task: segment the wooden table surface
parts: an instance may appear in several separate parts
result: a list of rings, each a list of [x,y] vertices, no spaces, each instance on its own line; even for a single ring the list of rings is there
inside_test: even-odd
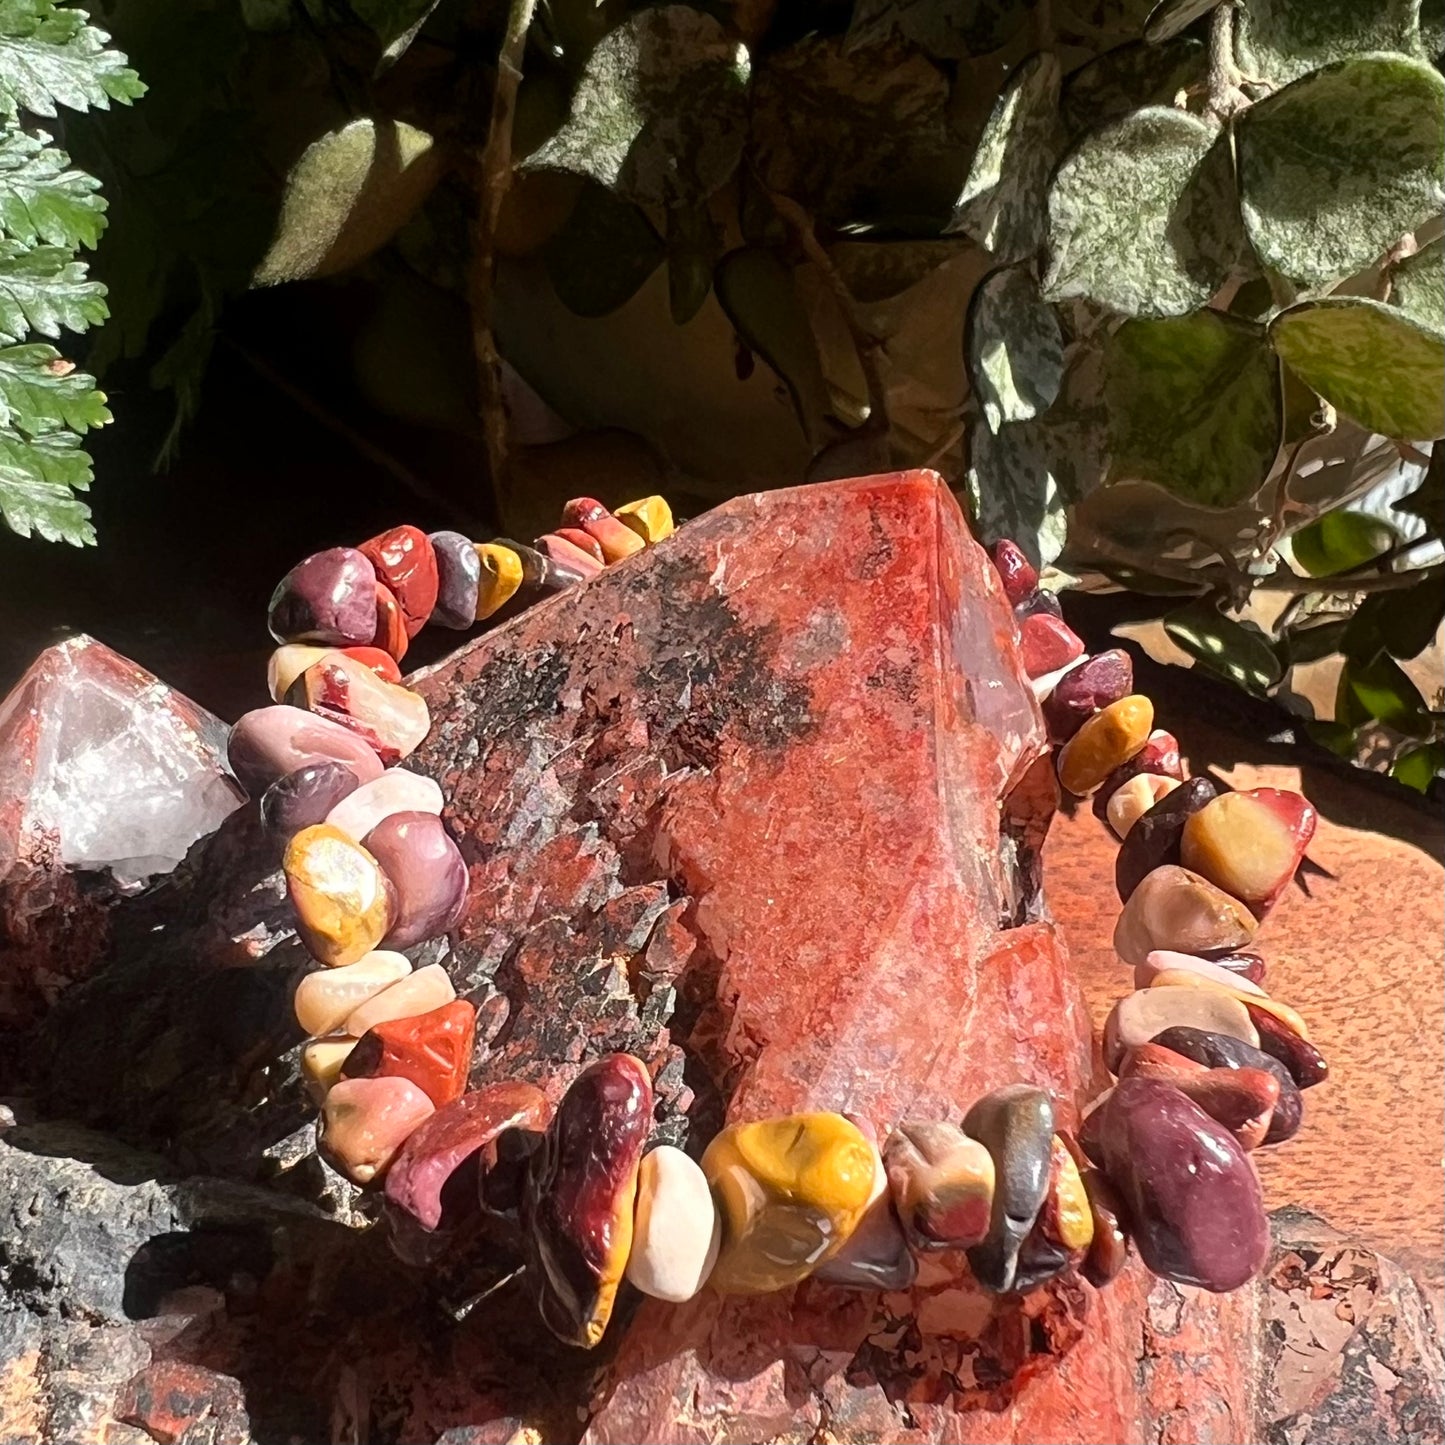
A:
[[[1309,855],[1336,877],[1311,879],[1312,898],[1292,888],[1262,927],[1257,943],[1268,961],[1267,988],[1302,1012],[1333,1070],[1329,1082],[1307,1093],[1305,1121],[1294,1141],[1256,1155],[1269,1207],[1298,1203],[1410,1269],[1432,1297],[1438,1320],[1445,1318],[1445,945],[1445,826],[1440,818],[1328,772],[1307,773],[1271,760],[1272,750],[1197,722],[1181,724],[1161,707],[1161,718],[1179,737],[1197,772],[1208,762],[1237,787],[1301,787],[1322,815]],[[1085,806],[1056,819],[1046,850],[1046,890],[1100,1026],[1116,997],[1131,986],[1130,972],[1114,955],[1109,941],[1119,905],[1113,886],[1114,839]]]

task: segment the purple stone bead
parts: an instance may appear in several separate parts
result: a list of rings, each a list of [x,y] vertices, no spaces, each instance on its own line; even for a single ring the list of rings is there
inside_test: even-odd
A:
[[[343,763],[328,760],[304,765],[272,783],[261,798],[260,815],[265,827],[285,837],[325,820],[333,807],[359,787],[360,783],[355,772]]]
[[[1279,1082],[1280,1093],[1264,1143],[1270,1145],[1284,1142],[1297,1132],[1302,1120],[1303,1104],[1299,1088],[1286,1065],[1278,1059],[1240,1039],[1180,1024],[1165,1030],[1150,1041],[1210,1068],[1252,1068],[1271,1073]]]
[[[1216,957],[1210,960],[1218,966],[1237,974],[1255,984],[1262,986],[1266,975],[1266,964],[1264,958],[1259,954],[1251,952],[1235,952]]]
[[[1190,816],[1200,810],[1218,794],[1217,786],[1207,778],[1197,777],[1185,782],[1164,797],[1137,820],[1121,844],[1116,857],[1115,873],[1118,895],[1125,903],[1148,874],[1161,866],[1180,863],[1183,830]]]
[[[437,601],[429,619],[432,623],[455,630],[467,630],[476,623],[476,608],[481,572],[481,564],[474,544],[459,532],[443,530],[430,534],[438,571],[438,590]]]
[[[438,816],[423,812],[399,812],[384,819],[365,837],[363,846],[371,853],[395,887],[397,904],[394,926],[381,945],[388,949],[404,949],[450,931],[460,919],[468,890],[467,866]]]
[[[376,576],[370,561],[357,549],[336,547],[311,555],[291,569],[273,591],[268,610],[268,623],[272,636],[279,642],[308,642],[337,647],[370,645],[376,632]]]
[[[1240,1287],[1264,1267],[1271,1239],[1260,1184],[1245,1152],[1231,1134],[1171,1084],[1133,1076],[1119,1082],[1100,1108],[1103,1117],[1095,1122],[1095,1137],[1102,1153],[1101,1166],[1129,1206],[1133,1236],[1142,1259],[1154,1273],[1175,1282],[1221,1292]]]
[[[381,776],[382,764],[374,750],[361,737],[340,724],[288,705],[278,704],[253,710],[243,715],[232,728],[228,744],[228,763],[242,787],[253,796],[262,793],[279,779],[308,764],[327,761],[341,762],[351,769],[361,783]]]
[[[1073,737],[1086,719],[1096,711],[1130,694],[1133,689],[1132,660],[1122,649],[1113,649],[1086,659],[1066,673],[1043,704],[1042,709],[1052,742],[1061,743]]]

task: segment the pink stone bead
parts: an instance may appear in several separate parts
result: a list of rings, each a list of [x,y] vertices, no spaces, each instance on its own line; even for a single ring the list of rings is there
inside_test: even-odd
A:
[[[431,964],[406,975],[370,997],[345,1018],[343,1031],[358,1038],[377,1025],[400,1019],[419,1017],[443,1006],[455,999],[455,989],[445,968],[439,964]]]
[[[396,889],[397,910],[393,926],[385,941],[385,946],[403,949],[450,931],[459,922],[467,895],[468,879],[467,866],[438,816],[414,811],[394,814],[386,818],[365,837],[364,846],[378,862]]]
[[[1266,991],[1240,973],[1203,958],[1173,950],[1152,950],[1143,962],[1135,966],[1134,979],[1136,989],[1147,989],[1158,975],[1167,971],[1183,971],[1196,974],[1229,990],[1267,997]]]
[[[360,787],[338,802],[326,815],[325,820],[359,844],[388,817],[401,812],[422,812],[440,815],[444,802],[442,791],[433,779],[398,767],[387,769],[381,776]]]
[[[265,791],[272,783],[306,765],[330,760],[346,764],[363,784],[381,775],[383,765],[375,750],[362,739],[338,723],[293,706],[275,705],[253,710],[243,715],[232,728],[228,746],[228,762],[243,787],[254,796]]]
[[[1020,629],[1020,650],[1026,673],[1031,677],[1038,677],[1063,667],[1082,656],[1084,652],[1084,643],[1062,620],[1047,613],[1037,613],[1024,619]]]
[[[356,1183],[364,1186],[383,1173],[409,1136],[434,1112],[434,1105],[422,1090],[410,1081],[395,1076],[343,1080],[330,1087],[323,1106],[320,1146],[330,1161]]]
[[[598,558],[558,533],[548,533],[537,538],[534,545],[537,551],[561,566],[572,569],[586,579],[598,575],[603,569],[604,564]]]

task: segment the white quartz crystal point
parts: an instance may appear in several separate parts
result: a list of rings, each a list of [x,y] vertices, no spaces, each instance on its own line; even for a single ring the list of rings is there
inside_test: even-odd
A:
[[[228,729],[216,716],[158,680],[154,675],[87,635],[78,635],[43,651],[0,705],[0,800],[7,804],[0,830],[0,881],[18,867],[59,863],[75,869],[107,870],[127,889],[174,868],[196,841],[214,831],[245,799],[225,764]]]
[[[664,1144],[644,1155],[639,1171],[632,1248],[626,1272],[627,1279],[644,1294],[671,1302],[684,1302],[700,1292],[714,1266],[720,1243],[720,1220],[705,1176],[699,1166],[680,1149]]]

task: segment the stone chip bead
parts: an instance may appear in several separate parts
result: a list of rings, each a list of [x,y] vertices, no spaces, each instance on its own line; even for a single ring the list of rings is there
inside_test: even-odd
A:
[[[1015,606],[1027,599],[1038,586],[1039,574],[1024,552],[1012,540],[1002,539],[991,546],[990,555],[1003,587],[1004,593],[1011,605]]]
[[[1091,798],[1091,809],[1101,822],[1107,822],[1107,805],[1114,792],[1132,777],[1142,772],[1169,777],[1181,782],[1184,778],[1184,767],[1179,742],[1172,733],[1156,728],[1148,737],[1143,748],[1108,776]]]
[[[1179,781],[1161,774],[1139,773],[1120,786],[1109,799],[1106,808],[1107,823],[1121,841],[1127,837],[1135,823],[1157,803],[1181,785]]]
[[[1077,1167],[1090,1210],[1092,1225],[1092,1238],[1081,1268],[1085,1278],[1098,1289],[1118,1276],[1127,1262],[1129,1245],[1126,1208],[1118,1192],[1103,1172],[1091,1163],[1073,1136],[1065,1135],[1064,1139]]]
[[[721,1224],[706,1177],[698,1164],[680,1149],[664,1144],[644,1155],[639,1166],[632,1246],[625,1277],[644,1294],[674,1303],[692,1299],[704,1286],[716,1259],[721,1239]]]
[[[1172,1084],[1231,1132],[1246,1151],[1259,1147],[1266,1139],[1281,1092],[1278,1078],[1266,1071],[1254,1069],[1207,1068],[1168,1049],[1152,1043],[1128,1051],[1119,1070],[1119,1078],[1144,1077]]]
[[[672,511],[665,498],[659,495],[652,495],[620,506],[615,513],[617,519],[636,533],[646,545],[651,546],[671,535],[675,528]]]
[[[809,1275],[821,1263],[838,1252],[860,1223],[874,1190],[876,1149],[856,1125],[837,1113],[806,1113],[728,1126],[709,1145],[701,1162],[723,1217],[723,1242],[710,1282],[722,1294],[757,1294],[788,1288]]]
[[[431,812],[409,811],[389,815],[366,835],[365,846],[376,859],[394,888],[396,904],[392,924],[385,940],[388,947],[407,948],[451,931],[459,922],[466,903],[469,879],[466,865],[440,818]]]
[[[294,683],[308,668],[329,655],[338,652],[365,665],[384,681],[399,682],[401,675],[394,658],[380,649],[368,646],[361,646],[339,649],[300,644],[284,644],[273,651],[268,661],[267,675],[268,691],[274,701],[281,703]]]
[[[1106,1020],[1103,1037],[1103,1053],[1106,1066],[1116,1074],[1127,1051],[1149,1042],[1172,1026],[1186,1026],[1231,1036],[1257,1047],[1259,1037],[1243,1005],[1236,999],[1214,988],[1155,987],[1133,992],[1117,1001]]]
[[[600,547],[604,561],[609,565],[642,550],[645,544],[643,539],[599,502],[591,498],[580,498],[567,502],[563,507],[562,520],[565,527],[581,529]]]
[[[407,757],[424,740],[430,729],[429,710],[423,697],[401,685],[383,682],[370,668],[343,653],[331,653],[303,673],[287,694],[288,702],[349,729],[365,740],[387,765]]]
[[[438,784],[432,778],[397,767],[388,769],[378,778],[356,789],[327,814],[325,821],[360,843],[386,818],[400,812],[425,812],[440,816],[444,805],[444,797]]]
[[[1217,796],[1217,788],[1209,778],[1195,777],[1168,793],[1137,819],[1122,842],[1115,859],[1115,881],[1119,899],[1125,902],[1148,874],[1165,865],[1179,863],[1183,830],[1188,818]]]
[[[818,1281],[846,1288],[891,1292],[909,1288],[917,1276],[917,1265],[893,1207],[888,1175],[881,1157],[875,1149],[875,1176],[870,1198],[860,1222],[838,1252],[817,1266],[812,1277]]]
[[[1260,1036],[1260,1049],[1283,1065],[1299,1089],[1303,1090],[1324,1082],[1329,1072],[1327,1061],[1303,1031],[1289,1026],[1284,1016],[1279,1013],[1277,1003],[1269,1010],[1264,1005],[1264,1001],[1245,999],[1245,1006]]]
[[[242,715],[230,731],[226,759],[245,791],[256,797],[281,778],[308,764],[330,761],[345,764],[363,784],[381,775],[382,763],[374,749],[348,729],[296,707],[276,705],[255,709]]]
[[[471,540],[456,531],[444,530],[431,533],[429,537],[436,563],[438,581],[436,602],[429,619],[433,624],[455,630],[468,630],[476,620],[481,567],[477,549]]]
[[[388,1022],[413,1019],[440,1009],[455,999],[455,988],[446,969],[440,964],[433,963],[411,972],[365,1000],[343,1021],[342,1030],[358,1038]]]
[[[376,627],[373,636],[368,640],[371,646],[387,653],[398,663],[404,658],[409,646],[409,635],[406,630],[405,618],[398,600],[388,587],[379,580],[374,580],[376,614]]]
[[[605,567],[606,558],[600,543],[586,531],[578,527],[559,526],[553,535],[564,539]]]
[[[1298,792],[1269,788],[1224,793],[1187,819],[1181,839],[1181,862],[1248,905],[1257,916],[1263,918],[1293,878],[1315,831],[1316,813],[1311,804]]]
[[[1092,1242],[1094,1227],[1093,1214],[1078,1166],[1062,1138],[1056,1135],[1052,1141],[1048,1190],[1033,1227],[1021,1246],[1012,1286],[1014,1292],[1023,1292],[1036,1288],[1072,1265],[1081,1263]]]
[[[1303,1018],[1288,1005],[1270,998],[1256,986],[1237,978],[1210,976],[1197,969],[1163,969],[1151,982],[1150,987],[1170,986],[1174,987],[1215,989],[1227,994],[1244,1004],[1252,1019],[1259,1013],[1272,1017],[1284,1027],[1307,1041],[1309,1037],[1308,1027]]]
[[[1067,742],[1093,713],[1131,694],[1133,685],[1133,667],[1129,654],[1121,649],[1111,649],[1081,661],[1064,674],[1041,707],[1052,741],[1059,743]]]
[[[1054,1132],[1054,1113],[1049,1093],[1032,1085],[1018,1084],[995,1090],[975,1102],[964,1116],[963,1130],[986,1146],[995,1164],[995,1183],[988,1236],[967,1252],[971,1270],[981,1286],[997,1294],[1013,1290],[1020,1249],[1033,1227],[1048,1194]]]
[[[596,576],[603,570],[604,563],[600,559],[600,547],[595,557],[590,550],[579,546],[559,533],[548,533],[537,538],[534,545],[536,550],[549,559],[586,579]]]
[[[1165,865],[1151,871],[1130,895],[1117,920],[1113,938],[1114,949],[1123,962],[1138,966],[1154,950],[1169,950],[1199,955],[1236,950],[1250,941],[1259,925],[1245,906],[1189,870],[1175,865]],[[1134,832],[1144,825],[1141,819]]]
[[[1153,725],[1153,704],[1144,694],[1131,694],[1112,703],[1086,720],[1059,753],[1057,763],[1059,778],[1063,787],[1077,796],[1084,796],[1097,789],[1117,767],[1142,749]]]
[[[496,614],[517,595],[524,582],[523,559],[512,546],[493,542],[477,544],[475,550],[478,559],[479,575],[477,598],[475,606],[475,620],[482,621]]]
[[[337,968],[324,968],[305,975],[298,984],[292,1001],[297,1021],[306,1033],[315,1037],[339,1035],[346,1020],[364,1003],[410,973],[412,965],[403,954],[377,949],[354,963]]]
[[[438,1108],[460,1097],[465,1090],[471,1065],[476,1033],[476,1010],[470,1002],[455,998],[425,1013],[388,1019],[373,1024],[356,1042],[340,1069],[344,1077],[405,1077],[422,1089]],[[396,989],[427,974],[424,968],[391,986]],[[371,1000],[383,1005],[391,988]]]
[[[1133,1077],[1120,1082],[1101,1105],[1090,1151],[1126,1200],[1133,1236],[1143,1261],[1153,1273],[1176,1282],[1221,1293],[1239,1287],[1261,1270],[1268,1256],[1271,1239],[1259,1181],[1244,1151],[1230,1134],[1176,1088],[1154,1080]]]
[[[520,1081],[504,1081],[467,1093],[439,1108],[417,1127],[395,1156],[386,1177],[385,1196],[388,1204],[430,1232],[476,1213],[481,1179],[497,1164],[499,1142],[512,1130],[534,1133],[547,1128],[553,1108],[538,1088]]]
[[[995,1178],[994,1160],[986,1146],[946,1121],[903,1121],[888,1135],[883,1154],[896,1209],[910,1245],[921,1251],[968,1248],[982,1243],[987,1236],[992,1212]]]
[[[523,1204],[523,1220],[531,1255],[530,1270],[544,1323],[561,1339],[588,1349],[601,1342],[633,1245],[635,1199],[640,1162],[652,1127],[653,1096],[649,1074],[643,1062],[627,1054],[612,1054],[597,1061],[580,1074],[564,1096],[550,1125],[542,1148],[533,1156]]]
[[[439,582],[438,563],[431,539],[414,525],[398,525],[360,544],[358,549],[371,563],[377,579],[385,585],[399,603],[407,638],[415,637],[425,625],[436,606]]]
[[[405,1079],[395,1078],[342,1079],[331,1088],[322,1107],[322,1125],[317,1144],[328,1159],[358,1185],[366,1185],[382,1174],[411,1134],[434,1112],[434,1107],[423,1091]]]
[[[1231,969],[1216,961],[1172,950],[1161,949],[1150,952],[1143,963],[1134,966],[1134,987],[1141,989],[1148,987],[1165,973],[1188,972],[1215,983],[1238,996],[1267,997],[1263,988],[1239,972]]]
[[[339,803],[359,788],[356,773],[344,764],[333,761],[323,761],[304,765],[271,784],[262,796],[260,804],[260,820],[268,830],[287,838],[303,828],[324,822]]]
[[[295,911],[299,937],[314,957],[333,968],[354,963],[376,948],[387,935],[396,916],[395,890],[373,855],[340,831],[324,823],[302,829],[290,839],[282,860],[289,898]]]
[[[1046,612],[1038,612],[1023,619],[1020,628],[1020,654],[1027,676],[1035,678],[1064,667],[1082,656],[1085,649],[1082,641],[1062,620]]]
[[[308,1040],[302,1049],[300,1059],[301,1072],[311,1098],[318,1104],[324,1101],[325,1096],[341,1076],[341,1070],[347,1058],[356,1045],[357,1040],[348,1035],[329,1035]]]
[[[328,646],[369,644],[376,629],[374,579],[370,561],[356,548],[336,547],[311,555],[291,569],[276,587],[268,604],[268,626],[277,643],[310,642]]]
[[[1170,1050],[1209,1068],[1256,1069],[1272,1075],[1280,1085],[1280,1093],[1264,1142],[1269,1145],[1285,1142],[1297,1132],[1304,1114],[1300,1091],[1284,1064],[1259,1048],[1235,1037],[1188,1026],[1175,1026],[1165,1030],[1152,1041],[1158,1047]]]

